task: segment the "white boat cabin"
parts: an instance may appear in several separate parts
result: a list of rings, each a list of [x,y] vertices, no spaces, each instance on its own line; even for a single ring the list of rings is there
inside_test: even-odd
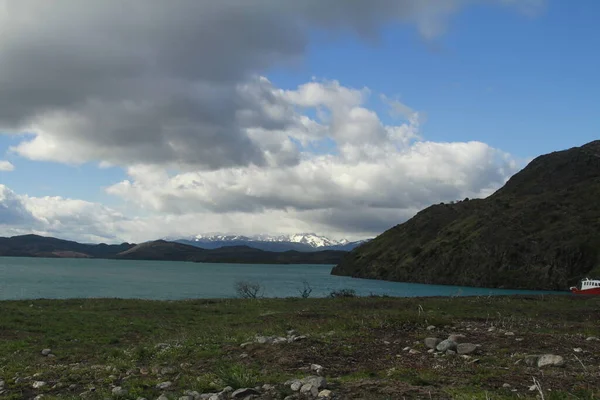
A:
[[[596,288],[600,288],[600,280],[592,280],[588,278],[582,279],[579,285],[581,290],[591,289]]]

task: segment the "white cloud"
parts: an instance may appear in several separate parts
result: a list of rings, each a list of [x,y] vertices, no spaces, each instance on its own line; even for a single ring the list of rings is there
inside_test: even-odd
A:
[[[460,8],[479,1],[475,0],[329,0],[282,1],[278,0],[179,0],[174,3],[154,0],[83,2],[76,0],[21,0],[0,2],[0,61],[0,130],[13,133],[26,132],[32,134],[11,149],[29,159],[76,163],[95,161],[105,165],[159,164],[173,168],[210,170],[251,165],[287,167],[299,163],[298,150],[281,131],[304,130],[303,121],[290,118],[290,109],[282,106],[269,83],[251,78],[269,68],[299,61],[305,53],[310,29],[316,27],[331,31],[351,31],[364,38],[372,38],[385,23],[403,23],[414,26],[426,37],[436,36],[444,30],[445,21]],[[352,107],[360,101],[361,91],[346,91],[307,83],[290,102],[300,106],[322,105],[352,108],[353,118],[368,127],[376,141],[386,134],[369,126],[377,121],[367,110]],[[513,7],[536,4],[534,0],[486,0],[491,4],[507,4]],[[345,136],[336,139],[356,140],[358,134],[342,126]]]
[[[0,172],[9,172],[14,170],[15,168],[13,164],[8,161],[2,160],[0,160]]]
[[[278,0],[179,0],[172,4],[157,0],[107,0],[99,2],[27,0],[0,1],[0,131],[16,135],[25,133],[11,151],[26,158],[76,164],[95,161],[101,167],[124,167],[130,178],[106,189],[144,212],[131,214],[86,201],[56,197],[32,197],[16,194],[2,185],[0,219],[4,232],[30,230],[70,238],[111,241],[152,239],[160,236],[215,231],[290,233],[309,230],[351,238],[376,234],[434,202],[487,195],[518,169],[511,157],[483,143],[433,143],[422,138],[423,113],[396,99],[382,96],[396,120],[387,124],[366,102],[372,95],[368,88],[349,88],[336,81],[310,81],[292,90],[278,88],[260,74],[271,68],[301,61],[306,51],[310,29],[317,27],[330,31],[349,31],[371,40],[385,23],[403,23],[415,27],[427,39],[442,33],[451,14],[472,3],[502,4],[528,11],[540,8],[539,0],[329,0],[282,1]]]

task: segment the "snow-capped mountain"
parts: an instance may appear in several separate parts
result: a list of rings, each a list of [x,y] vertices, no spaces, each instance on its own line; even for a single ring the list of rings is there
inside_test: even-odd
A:
[[[336,240],[332,239],[312,233],[304,233],[288,235],[277,235],[261,234],[249,236],[242,235],[215,233],[208,234],[199,234],[191,237],[183,238],[166,238],[166,239],[205,248],[216,248],[228,246],[247,246],[270,251],[286,251],[290,250],[303,251],[336,250],[342,250],[349,251],[368,240],[352,242],[345,239],[341,240]]]

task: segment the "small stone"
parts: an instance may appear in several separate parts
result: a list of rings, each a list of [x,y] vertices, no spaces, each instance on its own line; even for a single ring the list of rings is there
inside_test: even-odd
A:
[[[426,330],[430,331],[435,330],[436,327],[433,325],[431,325],[427,327]]]
[[[513,336],[515,335],[514,332],[510,332],[509,330],[509,332],[505,332],[504,335],[509,336]]]
[[[456,350],[458,354],[471,354],[477,351],[478,347],[477,345],[469,343],[461,343],[457,345],[457,350]]]
[[[444,352],[448,350],[455,350],[457,346],[457,343],[453,341],[447,339],[442,341],[436,346],[436,350],[443,352]]]
[[[290,388],[291,390],[296,392],[300,390],[302,386],[303,385],[301,381],[293,381],[295,382],[291,383]]]
[[[301,387],[300,392],[302,394],[307,395],[311,395],[314,397],[318,396],[319,391],[318,388],[310,383],[306,383]]]
[[[435,351],[435,349],[433,348],[429,349],[426,351],[429,353],[434,353]]]
[[[256,342],[260,344],[264,344],[268,343],[272,341],[272,338],[263,336],[257,336],[255,340]]]
[[[167,375],[174,374],[176,372],[174,368],[170,367],[164,367],[160,370],[160,374],[163,375]]]
[[[283,343],[287,343],[288,341],[288,339],[284,337],[278,337],[274,339],[273,338],[272,344],[274,345]]]
[[[45,397],[44,396],[43,394],[39,394],[41,395],[36,395],[38,396],[34,397],[34,400],[41,400]]]
[[[239,356],[239,358],[244,359],[244,358],[248,358],[249,357],[248,353],[241,353]]]
[[[450,349],[446,351],[446,355],[455,355],[457,354],[456,351],[452,350],[451,351]]]
[[[194,400],[194,397],[193,396],[185,395],[180,397],[179,396],[178,400]]]
[[[301,341],[306,339],[309,337],[306,335],[298,335],[300,336],[295,336],[291,338],[291,341],[294,342]]]
[[[594,336],[589,336],[591,337],[587,337],[586,340],[587,341],[600,341],[600,339],[598,337]]]
[[[0,389],[3,389],[5,385],[5,381],[4,380],[0,380]]]
[[[493,332],[497,329],[493,326],[489,328],[488,327],[488,332]]]
[[[318,398],[331,398],[333,394],[332,391],[325,389],[318,393]]]
[[[260,395],[260,392],[252,388],[241,388],[243,389],[238,389],[234,391],[231,395],[231,398],[236,399],[243,399],[247,397],[247,396],[256,395]]]
[[[139,397],[135,400],[147,400],[147,399],[143,397]]]
[[[466,336],[461,334],[453,334],[448,337],[448,340],[452,341],[458,344],[461,343],[462,343],[466,340]]]
[[[411,349],[408,345],[407,347],[405,347],[404,346],[403,351],[409,351]]]
[[[172,386],[172,382],[168,381],[167,381],[157,384],[156,387],[157,389],[162,390],[166,389]]]
[[[409,352],[409,354],[420,354],[421,352],[415,349],[410,349]]]
[[[277,388],[273,385],[268,384],[264,384],[261,389],[266,392],[273,391]]]
[[[574,348],[573,351],[575,352],[580,353],[584,350],[581,348]]]
[[[243,343],[239,346],[242,348],[244,348],[252,344],[252,342],[246,342],[244,343]]]
[[[74,391],[77,387],[77,385],[75,384],[71,384],[68,388],[69,391]]]
[[[314,372],[319,375],[322,375],[324,369],[323,366],[322,366],[318,364],[311,364],[310,370]]]
[[[184,392],[184,395],[189,396],[190,396],[194,399],[199,399],[200,397],[200,393],[196,391],[192,391],[188,390]]]
[[[113,395],[119,397],[126,396],[128,391],[120,386],[116,386],[111,391]]]
[[[222,389],[221,393],[230,393],[234,391],[234,389],[230,386],[226,386],[226,387]]]
[[[47,348],[41,351],[41,353],[43,356],[47,356],[52,353],[51,349]]]
[[[162,394],[155,400],[169,400],[167,396],[163,394]]]
[[[46,382],[42,381],[34,381],[32,385],[33,388],[36,389],[40,388],[46,385]]]
[[[538,369],[547,366],[551,366],[560,367],[564,366],[564,360],[562,356],[550,354],[547,354],[540,356],[537,362]]]
[[[508,383],[505,383],[501,386],[504,388],[509,388],[512,386]]]
[[[431,349],[435,349],[438,344],[442,341],[438,338],[429,337],[424,339],[424,343],[427,348]]]
[[[327,385],[327,381],[324,377],[316,376],[311,376],[304,378],[301,382],[304,384],[310,383],[311,385],[315,386],[318,390],[325,389]]]

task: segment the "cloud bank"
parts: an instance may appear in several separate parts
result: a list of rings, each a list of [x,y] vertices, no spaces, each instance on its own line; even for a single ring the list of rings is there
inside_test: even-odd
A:
[[[453,14],[475,2],[532,12],[543,4],[535,0],[352,0],[284,2],[277,0],[176,0],[172,2],[145,0],[86,2],[75,0],[0,1],[0,131],[21,139],[10,151],[26,159],[78,164],[91,162],[125,168],[130,178],[109,187],[106,191],[145,211],[142,218],[94,203],[54,197],[34,198],[4,188],[1,226],[11,230],[33,228],[60,235],[135,240],[174,234],[221,230],[252,232],[291,232],[309,230],[351,237],[376,234],[433,202],[485,195],[503,183],[518,167],[507,154],[482,143],[433,143],[421,137],[419,112],[409,106],[382,97],[397,119],[388,125],[365,103],[373,95],[368,88],[351,88],[333,80],[311,81],[292,89],[276,88],[264,75],[271,68],[299,64],[307,50],[309,33],[316,29],[332,32],[350,32],[360,40],[376,40],[379,29],[386,24],[405,24],[429,40],[443,33]]]

